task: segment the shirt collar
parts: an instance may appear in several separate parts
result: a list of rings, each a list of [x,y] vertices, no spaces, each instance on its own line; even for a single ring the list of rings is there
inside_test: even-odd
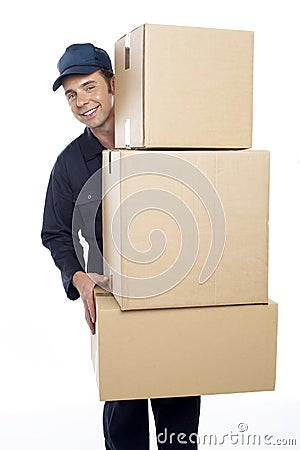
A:
[[[83,154],[86,161],[88,161],[95,158],[97,155],[101,154],[103,149],[105,149],[105,148],[93,134],[90,129],[86,127],[84,131],[84,133],[86,140],[86,145],[83,150]]]

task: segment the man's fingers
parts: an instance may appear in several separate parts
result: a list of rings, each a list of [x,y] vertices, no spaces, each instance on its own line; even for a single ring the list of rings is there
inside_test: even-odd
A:
[[[73,284],[78,290],[83,301],[85,310],[85,314],[86,320],[93,335],[95,332],[96,310],[94,296],[94,290],[95,284],[101,285],[105,285],[108,281],[109,277],[101,274],[93,273],[76,272],[73,277]]]
[[[96,273],[88,273],[89,277],[97,284],[107,284],[109,277],[105,275],[101,275]]]
[[[92,322],[88,312],[87,312],[85,316],[86,320],[87,323],[89,327],[92,334],[95,334],[95,324]]]
[[[86,298],[84,302],[85,308],[88,313],[90,317],[92,322],[95,323],[96,319],[96,315],[95,302],[93,296],[93,295],[90,297]]]
[[[92,334],[95,334],[95,323],[94,325],[95,320],[93,321],[89,311],[88,307],[84,302],[85,310],[85,318],[88,325]]]

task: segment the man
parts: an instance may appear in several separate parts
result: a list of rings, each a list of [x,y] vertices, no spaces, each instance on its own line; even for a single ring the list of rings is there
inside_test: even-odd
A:
[[[93,253],[94,246],[91,240],[95,230],[98,247],[102,251],[102,230],[101,207],[97,213],[94,231],[88,219],[90,203],[99,201],[101,194],[100,190],[101,180],[98,180],[97,185],[87,197],[86,203],[82,209],[82,226],[78,226],[73,243],[72,220],[76,200],[87,180],[102,167],[102,150],[106,148],[114,149],[114,96],[115,90],[114,77],[110,58],[105,51],[88,44],[75,44],[68,47],[58,63],[59,76],[52,87],[55,92],[62,85],[67,101],[75,117],[86,126],[84,133],[67,146],[58,157],[51,173],[45,201],[42,235],[43,244],[50,250],[55,263],[61,272],[62,280],[68,298],[74,300],[81,297],[85,311],[85,317],[91,331],[94,335],[96,317],[93,290],[96,284],[106,283],[108,278],[102,274],[102,262]],[[197,436],[200,408],[200,397],[189,397],[158,399],[151,399],[157,434],[161,438],[157,440],[159,450],[178,449],[197,450]],[[149,450],[148,401],[144,400],[114,401],[106,402],[104,406],[103,421],[106,450]],[[80,240],[76,235],[79,227],[83,236],[90,245],[86,270],[84,270],[84,261],[82,247],[75,242]]]

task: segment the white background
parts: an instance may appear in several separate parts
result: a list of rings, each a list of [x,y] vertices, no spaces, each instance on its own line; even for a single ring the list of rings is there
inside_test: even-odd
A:
[[[299,264],[300,234],[299,205],[300,171],[299,130],[300,80],[299,57],[300,28],[296,1],[238,0],[187,0],[117,1],[83,0],[41,2],[30,0],[7,2],[1,12],[1,200],[1,243],[0,364],[0,448],[4,450],[63,450],[104,449],[101,412],[103,404],[99,403],[89,353],[89,332],[84,320],[81,301],[73,302],[66,300],[59,274],[47,250],[41,246],[40,235],[44,197],[50,171],[57,155],[83,128],[72,116],[61,91],[52,92],[52,84],[57,75],[56,64],[67,45],[77,42],[91,42],[106,49],[113,57],[114,42],[128,31],[146,22],[151,23],[251,30],[255,31],[254,108],[253,148],[271,150],[269,289],[269,296],[279,303],[279,321],[277,383],[275,392],[203,397],[199,434],[214,433],[220,436],[236,431],[240,422],[248,424],[248,433],[270,434],[278,438],[297,438],[297,445],[290,448],[300,448],[299,422],[300,404],[299,379]],[[230,449],[238,446],[228,444],[221,447]]]

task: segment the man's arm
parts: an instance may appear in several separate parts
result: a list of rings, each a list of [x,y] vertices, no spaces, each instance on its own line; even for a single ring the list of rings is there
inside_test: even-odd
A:
[[[46,195],[44,210],[42,232],[41,234],[43,245],[49,249],[55,264],[61,272],[62,282],[68,298],[74,300],[79,297],[79,293],[72,282],[72,278],[75,272],[84,270],[83,251],[78,239],[78,244],[75,244],[77,252],[74,247],[72,229],[72,218],[74,206],[74,194],[71,190],[68,182],[60,166],[61,162],[57,161],[51,173]]]
[[[93,334],[95,330],[95,307],[93,291],[96,284],[105,284],[108,278],[96,273],[85,273],[85,265],[83,255],[83,248],[80,243],[78,233],[80,229],[89,242],[88,272],[102,272],[102,261],[99,257],[96,237],[92,233],[95,221],[94,205],[90,203],[83,203],[76,211],[76,220],[74,220],[73,214],[75,210],[75,204],[77,200],[78,192],[73,192],[81,189],[81,182],[74,190],[74,179],[71,187],[66,166],[62,158],[58,158],[50,177],[46,196],[43,223],[42,236],[43,243],[50,251],[56,265],[60,270],[64,287],[68,298],[74,300],[81,296],[84,305],[86,320]],[[97,187],[102,185],[97,176],[94,181],[95,185],[93,193]],[[101,228],[101,216],[98,220],[97,228]],[[102,230],[97,230],[99,234],[98,239],[102,238]],[[83,189],[83,197],[85,192]]]

